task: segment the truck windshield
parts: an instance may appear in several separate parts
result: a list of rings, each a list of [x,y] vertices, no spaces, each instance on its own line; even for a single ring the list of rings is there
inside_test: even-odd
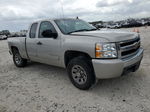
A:
[[[62,19],[60,20],[55,20],[55,22],[58,26],[59,28],[62,32],[62,33],[66,34],[70,34],[74,32],[87,31],[97,30],[95,27],[84,21],[79,19]]]

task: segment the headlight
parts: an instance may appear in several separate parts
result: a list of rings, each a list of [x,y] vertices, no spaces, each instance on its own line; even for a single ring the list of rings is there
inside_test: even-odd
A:
[[[114,43],[97,43],[95,49],[95,57],[98,58],[117,58],[117,53],[116,44]]]

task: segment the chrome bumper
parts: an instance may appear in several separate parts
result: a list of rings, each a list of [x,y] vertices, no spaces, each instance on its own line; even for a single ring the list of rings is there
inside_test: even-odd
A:
[[[123,59],[116,59],[106,60],[96,59],[92,59],[93,66],[95,73],[96,77],[100,79],[114,78],[117,77],[121,76],[122,74],[126,74],[128,72],[133,72],[137,70],[139,66],[143,56],[143,51],[145,51],[141,48],[140,48],[138,53],[134,56],[130,58],[122,60]]]

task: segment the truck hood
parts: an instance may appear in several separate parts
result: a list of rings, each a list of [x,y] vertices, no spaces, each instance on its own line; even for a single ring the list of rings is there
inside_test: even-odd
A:
[[[117,30],[104,30],[100,31],[102,30],[98,30],[96,31],[92,31],[78,32],[73,33],[70,35],[80,36],[84,37],[88,37],[95,38],[93,37],[98,38],[102,38],[108,40],[110,42],[117,42],[127,40],[133,39],[137,37],[139,35],[136,33],[132,32],[128,32]]]

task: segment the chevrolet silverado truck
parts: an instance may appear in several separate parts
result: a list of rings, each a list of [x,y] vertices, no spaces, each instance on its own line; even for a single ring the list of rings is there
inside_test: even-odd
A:
[[[10,38],[8,40],[9,52],[13,55],[13,59],[14,63],[17,67],[22,67],[26,66],[28,60],[43,63],[60,67],[66,68],[70,79],[74,86],[80,89],[85,90],[89,89],[95,83],[97,79],[106,79],[118,77],[126,74],[130,72],[135,72],[139,68],[143,55],[143,50],[140,44],[140,34],[133,32],[128,32],[117,30],[98,30],[94,27],[88,23],[80,19],[69,19],[51,19],[34,22],[30,26],[26,37],[22,37]]]

